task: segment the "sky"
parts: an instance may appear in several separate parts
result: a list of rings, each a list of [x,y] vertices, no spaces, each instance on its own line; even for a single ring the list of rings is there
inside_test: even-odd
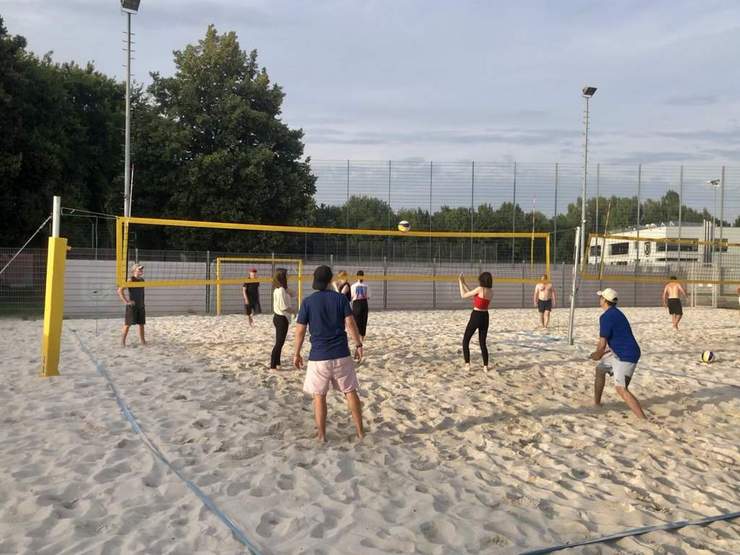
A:
[[[473,160],[494,163],[581,164],[583,153],[583,85],[599,87],[590,104],[589,162],[634,167],[639,163],[695,166],[697,182],[716,177],[721,164],[739,167],[731,176],[737,187],[732,212],[740,212],[740,73],[737,69],[737,54],[740,50],[740,2],[708,0],[531,1],[525,2],[449,0],[316,0],[312,2],[272,0],[143,0],[133,23],[135,42],[134,78],[148,84],[152,70],[168,76],[174,72],[172,51],[198,41],[212,22],[220,32],[235,31],[244,50],[258,49],[260,63],[286,93],[282,117],[289,126],[305,130],[306,153],[315,161],[376,160],[460,162]],[[122,80],[124,73],[123,33],[126,19],[115,0],[0,0],[0,12],[10,33],[26,36],[30,49],[39,55],[51,51],[56,61],[94,62],[98,69]],[[707,188],[701,198],[712,198]]]

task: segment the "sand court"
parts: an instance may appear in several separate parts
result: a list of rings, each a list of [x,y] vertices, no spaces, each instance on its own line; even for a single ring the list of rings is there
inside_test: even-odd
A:
[[[469,311],[372,312],[370,316],[366,358],[358,369],[368,437],[358,444],[343,398],[330,393],[326,447],[315,444],[311,400],[300,391],[304,373],[290,369],[292,324],[279,374],[267,370],[274,332],[269,315],[258,316],[252,329],[242,315],[149,318],[146,349],[132,336],[126,349],[119,348],[120,320],[72,320],[65,321],[60,378],[38,379],[40,321],[0,320],[5,386],[0,395],[4,407],[0,443],[0,552],[69,553],[91,552],[236,553],[245,551],[226,527],[176,475],[153,456],[122,415],[112,393],[76,338],[106,369],[145,432],[172,464],[212,499],[264,553],[507,553],[608,534],[631,528],[737,511],[740,506],[740,381],[740,318],[736,311],[689,309],[677,334],[663,309],[625,308],[644,353],[631,386],[651,420],[643,423],[633,417],[608,380],[602,407],[593,407],[593,362],[586,359],[598,336],[598,309],[578,309],[575,348],[565,342],[566,311],[555,309],[550,331],[538,331],[536,310],[492,310],[488,346],[497,375],[482,373],[476,337],[471,345],[472,371],[464,372],[460,342]],[[740,523],[736,520],[649,534],[576,550],[585,553],[740,553]],[[717,353],[717,363],[700,365],[698,354],[707,349]]]

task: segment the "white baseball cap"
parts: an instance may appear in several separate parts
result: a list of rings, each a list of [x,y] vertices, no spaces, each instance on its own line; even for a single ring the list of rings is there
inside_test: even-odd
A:
[[[601,297],[610,302],[618,302],[618,293],[613,288],[607,288],[603,290],[597,291],[597,295]]]

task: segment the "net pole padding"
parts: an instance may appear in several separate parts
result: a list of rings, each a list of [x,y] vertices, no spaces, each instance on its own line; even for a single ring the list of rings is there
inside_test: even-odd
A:
[[[115,225],[116,247],[116,254],[115,277],[116,285],[119,287],[123,286],[126,280],[126,277],[123,272],[121,267],[123,258],[121,255],[122,241],[122,221],[118,218],[116,218]]]
[[[488,232],[428,231],[416,231],[412,230],[405,232],[395,230],[371,229],[332,228],[299,226],[291,226],[218,222],[131,217],[117,217],[128,224],[217,229],[226,229],[250,231],[269,231],[287,233],[307,233],[333,235],[356,235],[441,238],[489,238],[530,238],[530,232]],[[550,234],[546,232],[535,232],[534,237],[541,239],[548,239]]]
[[[568,345],[574,345],[574,322],[575,306],[577,287],[577,282],[580,250],[580,226],[576,228],[574,255],[574,263],[572,275],[572,280],[570,306],[569,314],[568,333]]]
[[[55,195],[53,200],[52,235],[48,241],[45,302],[42,343],[42,360],[41,377],[59,376],[58,370],[63,319],[64,301],[64,279],[67,248],[67,239],[59,237],[61,212],[61,198]]]

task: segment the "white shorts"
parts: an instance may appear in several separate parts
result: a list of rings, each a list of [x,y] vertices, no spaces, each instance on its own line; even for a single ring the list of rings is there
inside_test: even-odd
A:
[[[609,353],[603,357],[597,366],[597,369],[603,370],[608,374],[613,376],[615,385],[626,388],[630,378],[631,378],[635,370],[637,363],[629,362],[620,360],[614,353]]]
[[[354,367],[354,363],[351,357],[342,357],[344,358],[322,361],[308,361],[303,390],[307,393],[313,395],[326,395],[330,387],[345,394],[359,389],[359,386]]]

